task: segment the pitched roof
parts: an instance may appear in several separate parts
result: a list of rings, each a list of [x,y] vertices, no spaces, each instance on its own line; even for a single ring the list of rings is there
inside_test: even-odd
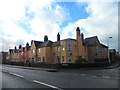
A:
[[[47,47],[51,46],[53,42],[49,40],[45,42],[44,42],[39,45],[39,47]]]
[[[116,52],[116,50],[114,49],[110,49],[109,52]]]
[[[60,41],[55,41],[57,42],[53,42],[51,46],[59,46],[60,45]]]
[[[101,46],[107,48],[109,47],[101,43],[100,44]]]
[[[99,41],[97,36],[92,36],[94,37],[85,38],[85,43],[87,43],[89,45],[95,45],[97,40]]]
[[[51,45],[53,42],[49,40],[45,42],[39,41],[34,41],[36,48],[45,47],[51,46]]]
[[[26,47],[29,51],[31,48],[31,46]]]
[[[65,41],[69,40],[78,41],[76,39],[68,38],[67,39],[59,40],[61,41]]]
[[[59,41],[53,42],[51,46],[59,46],[60,45],[60,41],[70,41],[68,40],[78,41],[76,39],[68,38],[66,39],[64,39]]]
[[[41,43],[44,43],[41,41],[34,41],[36,48],[38,48]]]

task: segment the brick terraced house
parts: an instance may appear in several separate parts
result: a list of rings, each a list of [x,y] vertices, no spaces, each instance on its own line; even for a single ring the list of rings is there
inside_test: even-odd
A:
[[[9,49],[10,56],[10,60],[13,61],[21,61],[25,63],[29,61],[34,63],[38,62],[43,63],[57,64],[58,63],[75,63],[78,58],[78,56],[80,56],[85,59],[89,62],[101,61],[99,60],[101,59],[103,60],[108,58],[107,54],[108,50],[108,47],[100,43],[97,37],[97,36],[84,39],[84,34],[80,32],[79,26],[78,28],[77,26],[76,33],[76,39],[69,38],[61,40],[60,39],[60,34],[58,33],[56,37],[57,41],[54,42],[50,40],[48,40],[48,36],[46,34],[44,37],[44,41],[41,41],[31,40],[31,46],[27,43],[25,47],[19,46],[19,48],[18,50],[15,46],[15,49]]]
[[[85,41],[87,43],[88,47],[88,54],[89,62],[102,62],[100,61],[104,62],[108,60],[108,47],[101,43],[100,42],[97,36],[93,36],[93,37],[86,38]]]

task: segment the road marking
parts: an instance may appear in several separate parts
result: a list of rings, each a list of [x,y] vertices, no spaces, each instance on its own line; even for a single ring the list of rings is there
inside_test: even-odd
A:
[[[52,85],[48,84],[35,80],[32,80],[35,82],[39,84],[41,84],[55,89],[62,90],[62,89]]]
[[[104,78],[109,78],[111,77],[105,76],[101,76]]]
[[[92,75],[89,76],[96,77],[98,76]]]
[[[2,70],[4,72],[8,72],[6,70]]]
[[[10,72],[10,74],[23,78],[23,76],[15,73]]]
[[[79,75],[86,76],[86,74],[85,74],[81,74]]]
[[[120,78],[116,78],[114,78],[118,80],[119,79],[120,79]]]

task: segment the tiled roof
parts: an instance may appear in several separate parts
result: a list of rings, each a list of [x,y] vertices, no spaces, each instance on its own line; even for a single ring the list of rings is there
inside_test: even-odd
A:
[[[27,49],[30,50],[31,48],[31,46],[28,46]]]
[[[116,50],[114,49],[110,49],[109,52],[116,52]]]
[[[82,41],[82,42],[82,44],[83,44],[87,46],[89,45],[85,42],[85,40]]]
[[[103,44],[101,42],[100,45],[106,48],[107,48],[109,47]]]
[[[49,40],[45,42],[38,41],[34,41],[36,47],[38,48],[42,47],[46,47],[51,46],[51,45],[53,42]]]
[[[61,41],[65,41],[69,40],[78,41],[76,39],[68,38],[67,39],[59,40]]]
[[[38,48],[39,47],[41,43],[44,43],[41,41],[34,41],[36,47]]]
[[[47,47],[51,46],[53,42],[49,40],[45,42],[44,42],[39,45],[39,47]]]
[[[85,38],[85,43],[89,45],[95,45],[96,41],[98,40],[97,36],[92,36],[94,37]]]
[[[53,42],[51,46],[59,46],[60,45],[60,41],[55,41],[57,42]]]
[[[76,39],[68,38],[66,39],[64,39],[59,41],[53,42],[51,46],[59,46],[60,45],[60,41],[70,41],[68,40],[78,41]]]

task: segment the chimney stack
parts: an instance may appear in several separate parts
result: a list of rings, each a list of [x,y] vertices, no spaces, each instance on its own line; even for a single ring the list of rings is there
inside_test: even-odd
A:
[[[17,47],[15,45],[15,53],[17,51]]]
[[[34,40],[31,40],[31,46],[32,44]]]
[[[22,47],[22,45],[19,45],[19,49],[23,48]]]
[[[44,42],[48,41],[48,38],[45,34],[44,38]]]
[[[84,35],[85,34],[81,33],[81,39],[84,40]]]
[[[76,32],[76,39],[79,40],[80,40],[80,31],[79,27],[77,27]]]
[[[60,34],[58,32],[57,37],[57,41],[60,41]]]

